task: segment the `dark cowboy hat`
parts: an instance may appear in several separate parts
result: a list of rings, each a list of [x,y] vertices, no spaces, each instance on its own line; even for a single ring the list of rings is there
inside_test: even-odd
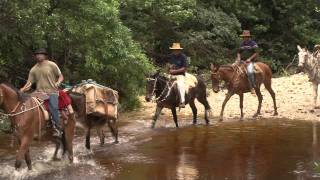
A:
[[[44,48],[39,48],[41,49],[37,49],[34,53],[34,55],[39,54],[49,55],[48,54],[48,53],[46,49]]]

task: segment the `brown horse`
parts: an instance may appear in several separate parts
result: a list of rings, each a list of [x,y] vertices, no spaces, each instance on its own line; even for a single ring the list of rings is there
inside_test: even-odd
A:
[[[238,94],[240,98],[241,121],[243,118],[243,93],[250,92],[250,88],[248,78],[242,71],[242,67],[235,65],[224,65],[219,67],[211,64],[211,71],[212,87],[214,92],[219,92],[219,87],[220,81],[225,81],[228,92],[227,93],[223,103],[220,115],[220,121],[224,120],[223,119],[223,114],[225,106],[228,101],[234,94]],[[274,105],[274,115],[278,115],[276,103],[275,94],[271,86],[272,72],[268,65],[261,62],[257,62],[256,64],[260,69],[259,73],[255,73],[256,85],[255,91],[259,102],[257,111],[253,117],[257,117],[260,113],[263,97],[261,93],[260,87],[262,83],[268,91],[272,97]]]
[[[44,113],[39,106],[40,105],[34,98],[27,94],[21,93],[20,91],[8,84],[0,83],[0,107],[9,117],[11,121],[11,126],[17,139],[20,146],[16,156],[15,168],[17,169],[21,167],[23,157],[30,171],[32,168],[29,147],[33,139],[35,134],[37,134],[39,139],[41,136],[41,131],[46,128],[46,122]],[[67,149],[70,162],[73,162],[73,144],[72,144],[74,132],[75,124],[75,120],[73,114],[68,114],[62,111],[62,119],[61,119],[64,135],[62,139],[62,143],[64,146],[64,154]],[[56,144],[56,148],[52,159],[57,159],[57,154],[61,144],[60,138],[53,139]]]

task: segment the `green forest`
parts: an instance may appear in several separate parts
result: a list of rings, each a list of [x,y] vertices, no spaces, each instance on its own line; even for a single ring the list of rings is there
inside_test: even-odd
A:
[[[275,73],[281,71],[291,61],[297,52],[296,48],[297,44],[312,50],[315,44],[320,43],[320,0],[168,0],[8,0],[0,0],[0,80],[9,82],[18,87],[27,76],[30,69],[35,63],[32,56],[35,49],[42,47],[47,48],[51,57],[60,67],[66,79],[66,83],[75,84],[82,80],[91,78],[102,84],[118,90],[120,94],[122,107],[126,109],[132,109],[139,106],[138,96],[144,91],[145,74],[161,67],[165,63],[161,56],[169,53],[168,47],[174,42],[181,42],[185,53],[190,59],[190,71],[207,70],[210,63],[223,64],[233,62],[240,42],[239,34],[245,29],[250,30],[261,49],[259,59],[269,64]]]

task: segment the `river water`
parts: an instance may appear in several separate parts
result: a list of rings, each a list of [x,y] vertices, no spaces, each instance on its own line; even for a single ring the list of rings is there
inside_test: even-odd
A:
[[[252,121],[213,123],[210,127],[201,124],[196,126],[188,125],[192,121],[186,120],[179,129],[174,128],[171,120],[166,122],[170,125],[161,125],[154,129],[150,129],[150,120],[137,120],[143,117],[131,117],[131,122],[127,119],[122,120],[120,124],[120,144],[112,144],[113,139],[108,135],[104,147],[99,147],[99,141],[96,136],[92,137],[92,151],[85,150],[83,133],[78,128],[75,143],[75,163],[70,165],[65,157],[62,161],[54,162],[50,160],[54,149],[53,143],[47,142],[34,142],[31,149],[31,154],[33,162],[33,171],[28,171],[24,162],[22,169],[17,171],[13,169],[16,147],[10,135],[0,134],[0,179],[70,179],[74,180],[87,179],[94,180],[98,179],[141,180],[170,180],[176,179],[180,180],[202,179],[225,180],[289,180],[320,179],[320,169],[316,164],[319,160],[319,140],[320,126],[317,122],[279,119],[268,120],[264,119]]]

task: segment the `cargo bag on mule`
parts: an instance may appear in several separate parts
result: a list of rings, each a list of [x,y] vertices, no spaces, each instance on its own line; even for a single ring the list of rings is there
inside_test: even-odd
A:
[[[105,116],[110,119],[117,119],[118,113],[118,101],[119,95],[118,97],[118,92],[110,88],[100,85],[91,80],[88,80],[74,87],[73,87],[71,91],[85,95],[86,99],[86,114],[93,114],[97,116]]]

